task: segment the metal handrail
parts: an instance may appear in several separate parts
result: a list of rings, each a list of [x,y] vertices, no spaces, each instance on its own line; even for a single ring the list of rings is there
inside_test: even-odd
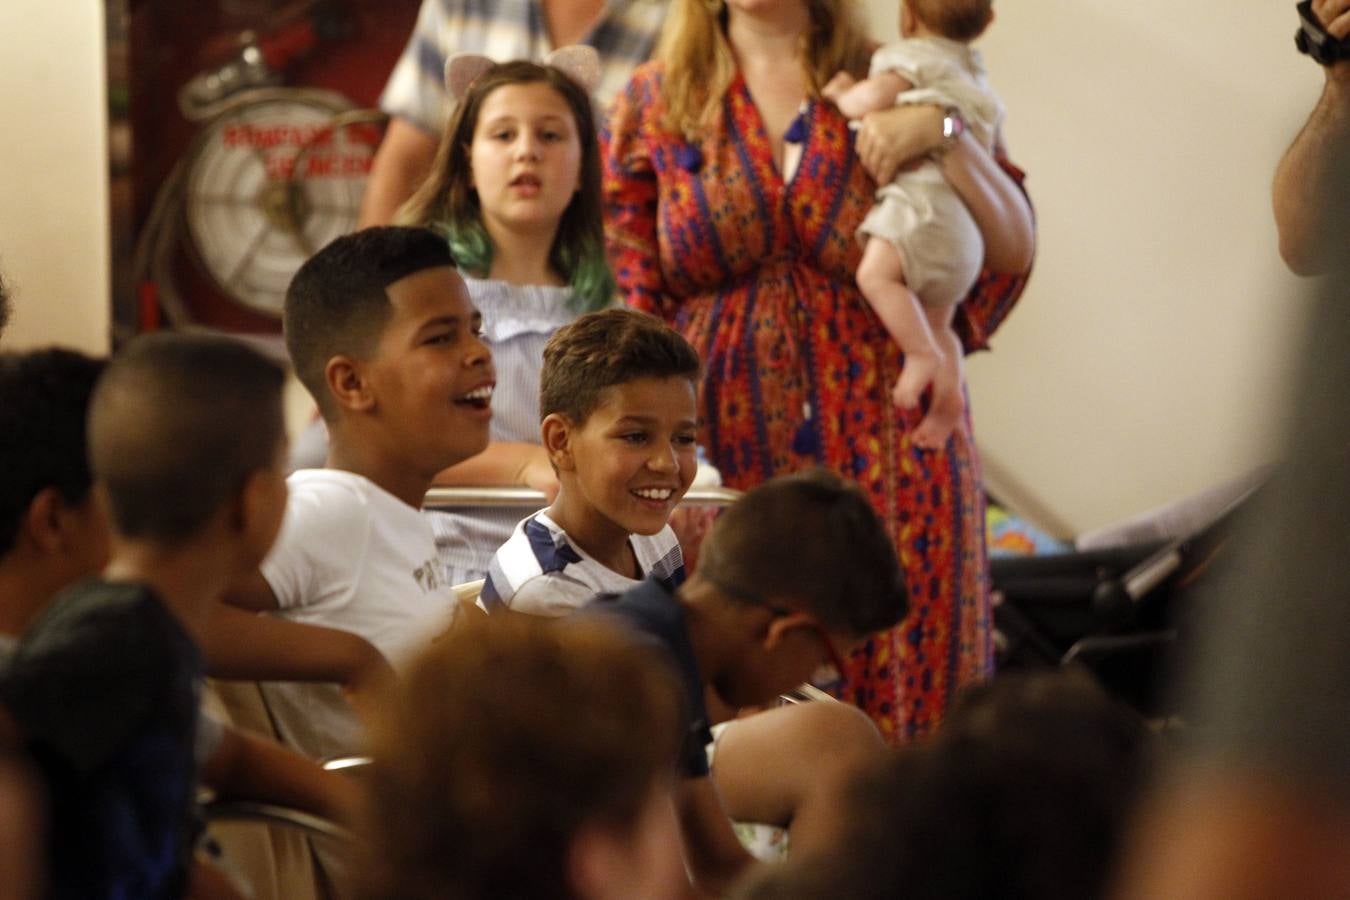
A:
[[[493,487],[436,486],[428,489],[422,508],[443,511],[471,507],[498,507],[528,509],[541,509],[549,504],[545,493],[532,488],[511,486]],[[694,487],[687,492],[680,502],[681,506],[726,506],[733,503],[743,495],[741,491],[723,487]]]

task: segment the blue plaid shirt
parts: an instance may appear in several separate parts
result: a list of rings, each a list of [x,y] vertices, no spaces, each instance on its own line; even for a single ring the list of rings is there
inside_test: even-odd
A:
[[[452,107],[444,85],[444,69],[447,58],[457,51],[477,52],[499,62],[521,59],[540,61],[552,49],[544,14],[538,0],[423,0],[413,34],[393,71],[379,102],[381,109],[439,137]],[[612,97],[626,85],[635,67],[649,57],[669,7],[665,0],[609,0],[602,16],[583,42],[599,52],[603,72],[595,93],[598,111],[607,107]]]

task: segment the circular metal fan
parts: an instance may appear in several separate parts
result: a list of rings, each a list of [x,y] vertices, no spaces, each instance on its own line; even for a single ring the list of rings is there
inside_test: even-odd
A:
[[[200,133],[187,159],[181,218],[198,260],[223,294],[255,311],[279,318],[287,285],[302,262],[332,239],[355,228],[365,182],[379,138],[380,113],[354,109],[345,97],[325,91],[281,88],[245,92],[232,99]]]

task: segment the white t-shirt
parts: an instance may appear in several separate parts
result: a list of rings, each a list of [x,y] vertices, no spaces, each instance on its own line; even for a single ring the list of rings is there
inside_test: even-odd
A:
[[[397,668],[409,661],[452,623],[456,600],[443,576],[431,530],[420,512],[360,475],[337,469],[298,470],[288,478],[290,497],[280,536],[260,570],[274,593],[282,615],[294,621],[353,631],[373,644]],[[355,753],[362,748],[361,728],[337,685],[269,682],[262,690],[280,734],[288,743],[314,758]]]
[[[586,604],[599,593],[622,593],[641,583],[612,570],[574,545],[560,526],[541,511],[521,521],[505,544],[500,547],[491,562],[479,602],[490,614],[506,607],[517,612],[548,616],[563,616]],[[675,587],[683,582],[685,574],[681,549],[672,528],[668,525],[654,536],[632,535],[629,540],[643,577],[651,577]]]

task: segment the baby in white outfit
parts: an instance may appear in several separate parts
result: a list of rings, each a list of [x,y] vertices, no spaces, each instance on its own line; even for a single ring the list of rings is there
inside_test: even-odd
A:
[[[904,369],[892,392],[896,404],[907,409],[916,406],[925,387],[933,384],[929,410],[912,435],[916,445],[929,448],[942,447],[964,411],[961,345],[951,326],[954,310],[978,278],[984,255],[983,237],[964,202],[947,181],[936,158],[900,173],[893,182],[878,188],[875,204],[857,232],[866,246],[856,276],[860,290],[905,355]],[[946,107],[944,152],[967,130],[988,151],[996,144],[1004,107],[988,87],[979,54],[968,45],[992,22],[991,0],[901,0],[901,41],[878,49],[872,57],[869,78],[856,82],[844,72],[835,76],[822,92],[851,120],[899,104],[930,104]]]

